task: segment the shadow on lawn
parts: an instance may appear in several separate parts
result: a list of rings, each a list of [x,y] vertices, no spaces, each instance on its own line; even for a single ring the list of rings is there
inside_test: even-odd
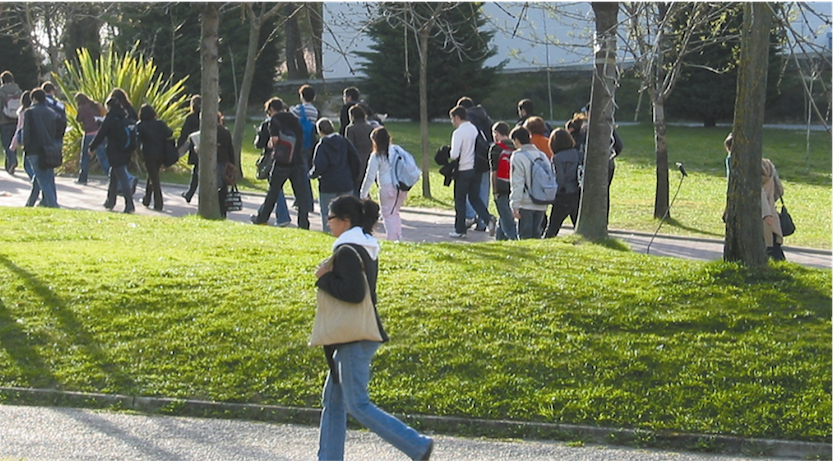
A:
[[[669,226],[684,230],[690,231],[699,234],[715,237],[722,239],[726,236],[722,233],[710,232],[699,228],[688,226],[673,218],[667,218],[664,222],[664,226]]]
[[[109,358],[107,353],[85,329],[85,326],[66,305],[65,301],[35,275],[18,266],[4,255],[0,255],[0,262],[10,271],[20,278],[31,291],[41,300],[45,310],[43,314],[50,315],[61,332],[66,338],[67,348],[78,348],[88,359],[90,363],[98,367],[104,377],[105,382],[92,382],[86,383],[98,389],[105,387],[116,387],[123,391],[131,391],[135,384],[130,376]],[[14,359],[29,375],[37,380],[46,375],[48,383],[32,382],[31,385],[39,387],[46,385],[61,385],[57,381],[49,367],[39,356],[27,334],[22,328],[12,328],[12,336],[2,335],[0,342]],[[0,303],[0,323],[11,325],[16,324],[4,304]],[[34,365],[36,373],[28,372]],[[52,340],[46,338],[42,338],[46,344]]]

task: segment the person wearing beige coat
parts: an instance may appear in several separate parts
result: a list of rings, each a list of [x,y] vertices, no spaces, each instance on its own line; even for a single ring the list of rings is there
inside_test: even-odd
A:
[[[762,159],[762,183],[761,202],[763,225],[763,235],[768,257],[775,260],[785,260],[785,256],[781,248],[783,241],[781,225],[775,202],[782,197],[784,190],[776,169],[772,162],[768,159]]]

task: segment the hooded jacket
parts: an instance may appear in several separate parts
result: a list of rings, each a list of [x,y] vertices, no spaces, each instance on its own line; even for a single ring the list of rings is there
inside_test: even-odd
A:
[[[310,173],[310,178],[319,178],[319,191],[326,193],[341,193],[350,192],[355,189],[358,175],[365,172],[359,172],[360,159],[357,152],[353,145],[344,137],[336,133],[323,137],[315,147],[313,159],[313,167]]]

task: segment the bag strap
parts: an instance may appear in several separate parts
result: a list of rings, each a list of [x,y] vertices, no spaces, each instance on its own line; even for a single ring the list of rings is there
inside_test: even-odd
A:
[[[365,265],[364,260],[359,252],[350,244],[343,244],[338,247],[346,247],[351,249],[356,255],[360,261],[360,263],[362,271],[366,273]]]

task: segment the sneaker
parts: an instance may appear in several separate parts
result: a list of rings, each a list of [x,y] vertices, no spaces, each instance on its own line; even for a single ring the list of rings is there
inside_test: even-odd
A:
[[[292,222],[291,221],[287,221],[285,222],[277,223],[273,224],[277,227],[288,227],[290,226]]]
[[[250,220],[253,224],[258,225],[265,225],[268,223],[266,222],[258,222],[258,216],[256,215],[250,215]]]
[[[463,233],[451,232],[448,234],[450,238],[461,239],[466,238],[466,233]]]
[[[497,224],[497,220],[495,216],[492,216],[489,221],[488,226],[489,236],[494,237],[495,236]]]
[[[115,202],[112,202],[108,200],[103,203],[103,207],[109,210],[111,210],[114,208],[115,204]]]
[[[465,219],[465,227],[468,229],[475,225],[477,221],[477,218],[468,218],[470,219]]]

